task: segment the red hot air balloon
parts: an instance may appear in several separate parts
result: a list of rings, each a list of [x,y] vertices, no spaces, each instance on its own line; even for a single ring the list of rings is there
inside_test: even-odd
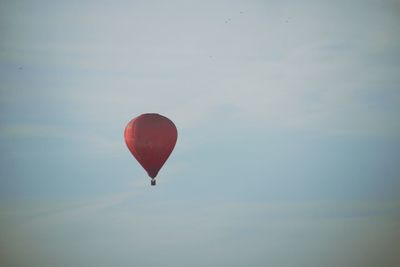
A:
[[[155,178],[161,168],[167,160],[173,150],[177,140],[177,130],[173,122],[169,119],[161,115],[153,113],[149,113],[147,114],[143,114],[131,120],[126,126],[124,134],[125,141],[131,153],[145,170],[151,178],[151,185],[156,185]]]

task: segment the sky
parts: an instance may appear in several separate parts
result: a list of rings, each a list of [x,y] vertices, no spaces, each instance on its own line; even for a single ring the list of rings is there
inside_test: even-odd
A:
[[[395,267],[400,264],[400,79],[400,2],[387,0],[379,1],[208,1],[12,1],[0,0],[0,266],[38,267],[153,266],[169,267],[186,266],[362,267],[375,266]],[[127,149],[123,139],[124,128],[131,119],[143,113],[160,113],[175,122],[179,137],[174,151],[157,177],[157,186],[151,188],[149,178]]]

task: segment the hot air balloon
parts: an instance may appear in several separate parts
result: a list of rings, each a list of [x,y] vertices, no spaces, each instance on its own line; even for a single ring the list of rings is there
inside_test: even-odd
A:
[[[139,163],[147,172],[151,179],[151,185],[155,185],[156,183],[155,179],[159,171],[167,160],[174,148],[177,140],[177,130],[173,122],[166,117],[155,113],[146,113],[148,114],[143,114],[131,120],[126,126],[124,134],[125,141],[129,150]]]

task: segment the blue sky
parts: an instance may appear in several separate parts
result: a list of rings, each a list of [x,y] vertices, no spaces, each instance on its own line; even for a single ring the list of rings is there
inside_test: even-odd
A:
[[[396,249],[400,246],[400,120],[400,53],[399,24],[400,4],[395,1],[67,1],[0,1],[0,265],[5,266],[253,266],[326,266],[398,266],[400,259]],[[158,186],[150,187],[149,179],[124,145],[123,130],[130,119],[146,112],[161,113],[175,122],[179,135],[175,150],[158,176]]]

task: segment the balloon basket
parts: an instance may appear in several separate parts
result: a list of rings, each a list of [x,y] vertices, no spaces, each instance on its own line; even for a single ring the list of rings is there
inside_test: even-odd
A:
[[[151,181],[151,186],[155,186],[156,185],[156,181],[157,180],[153,179]]]

